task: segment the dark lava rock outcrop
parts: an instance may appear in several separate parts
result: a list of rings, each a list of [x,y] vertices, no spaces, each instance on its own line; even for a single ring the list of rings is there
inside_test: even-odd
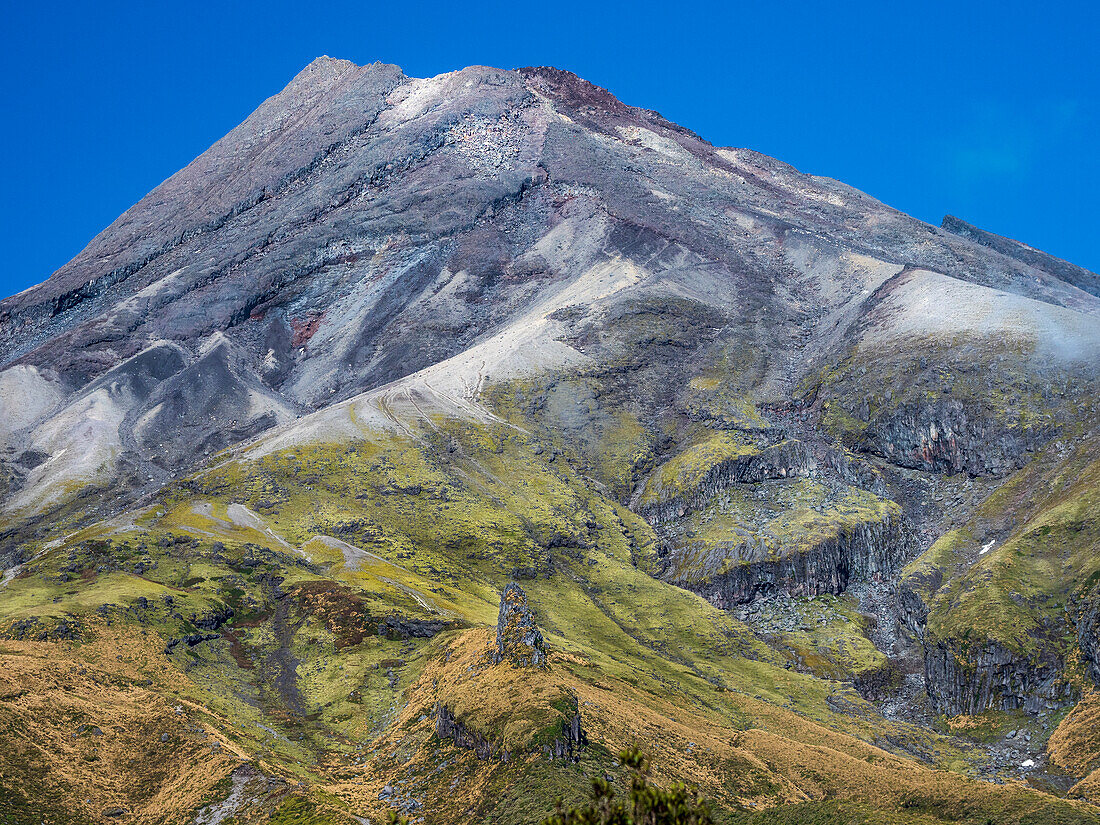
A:
[[[1100,296],[1100,276],[1085,269],[1014,240],[981,229],[954,216],[946,215],[940,224],[943,229],[971,240],[1007,256],[1044,270],[1055,273],[1064,281],[1094,295]]]
[[[495,664],[507,661],[518,667],[547,667],[547,659],[544,639],[532,612],[528,606],[526,592],[517,584],[511,581],[502,592],[497,628],[495,648],[490,659]]]
[[[435,732],[440,739],[451,739],[457,747],[473,750],[480,760],[497,759],[503,762],[509,761],[513,751],[499,743],[494,742],[480,732],[471,729],[457,719],[446,705],[438,702],[435,709]],[[531,744],[529,750],[542,753],[549,758],[573,760],[589,741],[581,725],[581,716],[578,711],[570,719],[561,721],[557,734],[547,741]]]
[[[791,596],[812,596],[843,593],[853,580],[883,579],[892,575],[905,560],[910,544],[900,516],[890,514],[879,521],[869,521],[841,527],[831,536],[808,548],[773,552],[754,544],[741,545],[728,551],[728,555],[710,572],[705,567],[700,580],[695,580],[699,574],[690,574],[679,579],[683,585],[698,593],[717,607],[728,609],[753,601],[757,597],[781,593]]]
[[[961,401],[948,398],[924,404],[918,407],[904,406],[886,419],[872,424],[865,435],[869,447],[893,463],[901,466],[951,474],[965,472],[971,475],[1005,475],[1025,463],[1029,454],[1049,438],[1050,432],[1016,430],[969,416]]]
[[[445,704],[437,703],[436,708],[435,731],[437,736],[442,739],[451,739],[457,747],[473,750],[479,759],[485,760],[498,757],[503,761],[508,761],[510,755],[508,750],[497,743],[492,742],[485,736],[479,732],[471,730],[456,719],[450,709]]]
[[[1062,706],[1074,698],[1074,692],[1063,673],[1064,662],[1049,656],[1037,662],[1034,657],[1016,654],[995,643],[973,646],[958,642],[931,642],[926,638],[924,652],[926,686],[929,698],[938,711],[950,715],[979,713],[986,710],[1022,710],[1035,714]]]
[[[1079,600],[1076,622],[1078,646],[1088,674],[1095,684],[1100,688],[1100,587],[1095,587],[1089,595]]]

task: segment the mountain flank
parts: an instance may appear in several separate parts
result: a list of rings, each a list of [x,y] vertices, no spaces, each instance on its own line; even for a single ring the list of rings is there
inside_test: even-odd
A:
[[[932,227],[835,180],[809,175],[750,149],[724,148],[560,69],[472,67],[431,78],[408,78],[397,66],[318,58],[215,145],[132,207],[48,280],[0,303],[0,816],[13,822],[356,823],[398,814],[431,823],[533,823],[587,798],[594,779],[624,795],[636,775],[615,755],[640,750],[658,783],[697,785],[718,822],[1069,823],[1100,821],[1100,751],[1094,733],[1100,670],[1100,296],[1098,275],[951,217]]]

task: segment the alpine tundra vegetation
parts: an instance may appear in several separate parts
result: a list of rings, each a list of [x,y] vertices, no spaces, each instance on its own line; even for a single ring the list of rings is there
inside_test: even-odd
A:
[[[563,70],[472,68],[420,80],[393,66],[319,58],[209,150],[133,206],[47,281],[0,305],[0,823],[229,823],[536,822],[897,823],[1100,823],[1100,276],[950,217],[931,227],[848,187],[746,149],[720,148]]]

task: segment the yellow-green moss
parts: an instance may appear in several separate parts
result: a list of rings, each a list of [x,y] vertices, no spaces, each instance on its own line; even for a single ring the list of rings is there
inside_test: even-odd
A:
[[[742,433],[733,431],[718,431],[710,434],[660,465],[647,479],[639,499],[640,506],[654,504],[690,495],[699,489],[710,472],[719,465],[732,460],[759,454],[760,450],[753,441]]]
[[[909,581],[929,601],[928,630],[936,638],[994,642],[1019,653],[1036,652],[1049,634],[1070,633],[1064,622],[1065,601],[1100,569],[1100,558],[1095,554],[1100,538],[1100,444],[1091,439],[1063,459],[1055,446],[1018,473],[982,503],[970,524],[946,534],[905,570]],[[990,525],[1000,525],[1010,533],[1005,541],[993,543],[985,554],[978,552]],[[943,582],[933,595],[928,584],[937,575]]]
[[[722,574],[747,561],[739,554],[729,554],[739,548],[750,548],[754,560],[785,557],[809,551],[825,542],[837,540],[866,525],[883,525],[897,520],[901,511],[897,503],[853,487],[843,487],[838,492],[812,479],[791,479],[764,485],[735,485],[724,491],[706,507],[688,515],[684,530],[670,539],[679,548],[673,559],[674,580],[690,581]]]

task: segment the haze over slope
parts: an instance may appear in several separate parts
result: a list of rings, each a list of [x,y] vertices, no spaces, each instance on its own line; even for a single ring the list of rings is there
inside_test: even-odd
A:
[[[699,782],[725,809],[831,798],[893,810],[914,793],[980,798],[964,816],[1054,809],[1092,821],[1096,810],[1017,788],[1003,794],[960,774],[1012,779],[1041,770],[1045,787],[1095,797],[1096,756],[1067,717],[1048,755],[1045,742],[1072,704],[1085,714],[1097,674],[1097,509],[1097,381],[1100,370],[1100,286],[1096,275],[948,217],[940,229],[912,219],[837,181],[810,176],[748,149],[724,149],[556,68],[471,68],[429,79],[406,78],[397,67],[318,58],[221,141],[126,212],[48,281],[0,303],[0,560],[10,569],[0,594],[0,619],[27,658],[38,643],[80,652],[62,622],[104,645],[125,631],[160,633],[187,686],[153,675],[157,696],[185,696],[257,771],[298,774],[357,812],[417,804],[441,822],[485,815],[520,822],[583,785],[630,736],[632,715],[648,714],[646,742],[682,777]],[[551,677],[477,659],[505,582],[522,578],[550,643]],[[107,792],[79,776],[62,796],[68,815]],[[969,742],[946,734],[1011,727],[1014,744]],[[885,797],[872,793],[849,761],[881,762]],[[126,798],[127,811],[153,822],[171,804]],[[443,790],[458,770],[471,787],[459,803]],[[16,698],[4,712],[17,719],[30,702]],[[212,762],[211,788],[233,767]],[[824,770],[814,748],[832,748]]]

